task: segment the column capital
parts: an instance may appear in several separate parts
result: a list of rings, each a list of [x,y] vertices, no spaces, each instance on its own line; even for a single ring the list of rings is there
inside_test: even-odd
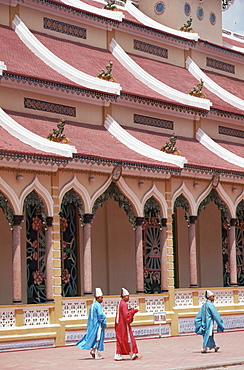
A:
[[[46,218],[47,226],[50,227],[52,227],[53,217],[49,216],[47,217]]]
[[[141,226],[143,223],[145,218],[143,217],[136,217],[136,226]]]
[[[20,225],[24,218],[24,216],[22,215],[13,215],[13,226],[18,226]]]
[[[197,220],[198,216],[192,216],[194,215],[190,216],[189,220],[190,222],[190,224],[195,224]]]
[[[238,218],[231,218],[230,221],[230,226],[236,226],[238,220],[236,219]]]
[[[92,222],[94,215],[95,214],[90,214],[86,213],[88,214],[84,214],[84,224],[88,224]]]
[[[161,221],[162,227],[166,227],[167,223],[167,218],[162,218]]]

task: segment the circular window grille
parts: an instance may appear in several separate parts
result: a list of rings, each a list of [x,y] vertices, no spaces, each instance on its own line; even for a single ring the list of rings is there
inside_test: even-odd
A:
[[[210,15],[210,23],[213,25],[215,25],[216,21],[216,17],[215,13],[211,12]]]
[[[189,16],[191,13],[191,6],[187,1],[184,6],[184,12],[186,16]]]
[[[159,14],[160,15],[164,13],[166,7],[164,3],[165,2],[159,1],[155,4],[155,5],[154,9],[156,14]]]
[[[204,18],[204,11],[202,7],[198,7],[197,10],[197,17],[200,21],[201,20]]]

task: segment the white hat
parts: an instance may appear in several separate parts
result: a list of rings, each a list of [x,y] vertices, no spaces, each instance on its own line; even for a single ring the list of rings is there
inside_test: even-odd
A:
[[[131,293],[127,292],[129,291],[124,288],[122,288],[121,291],[121,297],[127,296]]]
[[[103,296],[103,292],[102,292],[101,288],[95,288],[95,292],[94,295],[95,297],[99,297]]]
[[[214,296],[214,293],[212,291],[208,290],[205,292],[205,297],[208,298],[211,296]]]

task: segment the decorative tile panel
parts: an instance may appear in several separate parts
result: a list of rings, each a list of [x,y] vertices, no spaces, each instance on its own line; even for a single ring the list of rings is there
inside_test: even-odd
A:
[[[184,291],[186,292],[180,291],[182,292],[177,291],[175,294],[175,306],[178,307],[184,307],[188,306],[188,307],[193,305],[192,298],[192,294],[193,293]]]
[[[225,305],[229,305],[233,304],[233,294],[232,290],[218,290],[220,291],[213,290],[213,292],[215,296],[214,305],[216,306]],[[198,302],[200,306],[206,301],[205,295],[205,291],[199,291],[198,296]]]
[[[134,123],[139,124],[157,127],[173,130],[174,125],[173,121],[165,120],[152,117],[135,114],[134,115]]]
[[[63,300],[62,303],[62,317],[65,318],[75,318],[82,317],[86,316],[86,301],[82,300]]]
[[[132,327],[132,330],[134,335],[137,339],[142,338],[146,338],[162,336],[169,336],[170,332],[170,325],[168,324],[167,324],[159,326],[159,325],[144,326],[140,326]],[[83,331],[70,331],[66,332],[66,344],[68,344],[77,343],[83,336],[85,334],[85,330],[81,330]],[[116,337],[115,330],[114,328],[106,328],[105,331],[105,342],[114,341]]]
[[[242,130],[235,129],[227,127],[221,126],[218,127],[219,130],[219,134],[228,135],[226,136],[231,136],[235,137],[244,138],[244,131]]]
[[[155,298],[153,295],[152,298],[146,298],[145,300],[146,312],[149,313],[160,312],[165,310],[164,303],[164,297]]]
[[[232,329],[230,330],[237,329],[243,329],[244,327],[244,315],[229,315],[227,316],[222,316],[223,322],[224,320],[225,329]]]
[[[179,334],[190,333],[194,333],[195,331],[194,318],[179,318]]]
[[[6,342],[0,343],[0,351],[9,350],[24,349],[35,348],[54,347],[54,339],[46,339],[44,340],[40,340],[24,341]]]
[[[43,25],[44,29],[48,29],[57,32],[72,36],[79,38],[86,39],[86,29],[81,27],[74,26],[74,25],[62,22],[52,19],[44,17],[43,20]]]
[[[15,311],[13,310],[9,310],[1,309],[0,312],[0,328],[6,328],[15,327]]]
[[[226,72],[230,73],[235,74],[235,65],[234,65],[227,63],[211,58],[207,57],[206,60],[206,65],[209,67]]]
[[[239,290],[238,293],[238,302],[243,304],[244,302],[244,290]]]
[[[49,325],[49,310],[47,309],[38,309],[32,308],[34,309],[27,309],[23,311],[24,321],[24,326],[38,326]]]
[[[38,110],[43,111],[65,115],[76,117],[76,108],[59,104],[52,103],[44,101],[33,99],[28,98],[24,98],[24,107],[30,109]]]
[[[157,56],[168,59],[168,50],[164,48],[160,47],[134,39],[134,49],[142,52],[149,53],[149,54]]]

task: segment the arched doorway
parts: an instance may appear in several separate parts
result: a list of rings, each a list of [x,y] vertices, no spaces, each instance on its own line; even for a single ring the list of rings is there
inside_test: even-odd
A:
[[[60,215],[60,224],[61,246],[61,262],[62,274],[61,278],[62,282],[62,296],[67,297],[73,297],[81,294],[82,279],[80,266],[82,265],[81,260],[81,247],[80,249],[81,239],[80,231],[84,213],[82,202],[78,194],[72,189],[65,193],[62,201]]]

